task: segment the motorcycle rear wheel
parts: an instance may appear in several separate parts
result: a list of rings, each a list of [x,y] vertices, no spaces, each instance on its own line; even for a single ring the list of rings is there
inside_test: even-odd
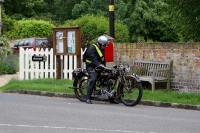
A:
[[[142,86],[141,82],[138,82],[132,79],[126,79],[126,81],[128,85],[129,89],[127,90],[124,85],[121,86],[120,91],[120,99],[123,104],[127,106],[133,106],[137,105],[140,101],[142,97],[143,89],[142,91]]]
[[[86,100],[87,89],[89,82],[89,78],[87,76],[83,76],[78,79],[75,79],[73,84],[74,88],[74,91],[76,98],[83,102],[87,101]]]

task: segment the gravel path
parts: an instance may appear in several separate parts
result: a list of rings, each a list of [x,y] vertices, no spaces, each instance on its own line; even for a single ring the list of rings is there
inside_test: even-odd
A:
[[[12,78],[19,79],[19,72],[15,73],[17,74],[12,74],[0,75],[0,87],[6,85]]]

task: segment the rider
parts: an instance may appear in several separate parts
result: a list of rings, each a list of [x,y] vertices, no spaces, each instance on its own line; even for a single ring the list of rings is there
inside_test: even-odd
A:
[[[88,89],[86,97],[86,103],[91,104],[92,104],[91,97],[93,90],[93,89],[95,86],[97,78],[97,73],[95,72],[95,68],[98,66],[103,66],[105,65],[104,56],[104,50],[107,45],[108,47],[108,41],[107,37],[103,36],[100,36],[97,40],[97,42],[89,47],[86,51],[86,57],[85,55],[86,61],[86,68],[89,75],[90,80],[89,81]],[[110,99],[110,103],[113,103],[118,104],[118,102],[114,99]]]

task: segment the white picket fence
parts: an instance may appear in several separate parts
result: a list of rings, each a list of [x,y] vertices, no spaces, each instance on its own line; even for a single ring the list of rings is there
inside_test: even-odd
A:
[[[34,51],[33,49],[28,49],[24,50],[23,48],[20,48],[19,56],[20,70],[19,69],[20,76],[20,80],[36,79],[43,78],[56,78],[56,56],[53,55],[53,49],[47,50],[44,51],[43,49]],[[61,57],[61,78],[68,79],[72,79],[72,71],[77,68],[76,63],[77,65],[77,56],[75,55],[67,55],[63,56],[59,56]],[[42,62],[36,61],[32,61],[32,57],[35,53],[36,56],[45,56],[47,57],[47,61],[46,62],[40,61]],[[82,51],[81,49],[81,51],[82,55],[85,51]],[[83,62],[81,66],[84,67],[84,66]]]

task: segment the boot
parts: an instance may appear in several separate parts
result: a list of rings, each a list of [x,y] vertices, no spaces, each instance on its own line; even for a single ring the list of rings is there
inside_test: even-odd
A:
[[[90,99],[86,99],[86,103],[88,104],[92,104],[92,101]]]
[[[119,103],[116,99],[112,98],[110,98],[110,103],[113,104],[119,104]]]

